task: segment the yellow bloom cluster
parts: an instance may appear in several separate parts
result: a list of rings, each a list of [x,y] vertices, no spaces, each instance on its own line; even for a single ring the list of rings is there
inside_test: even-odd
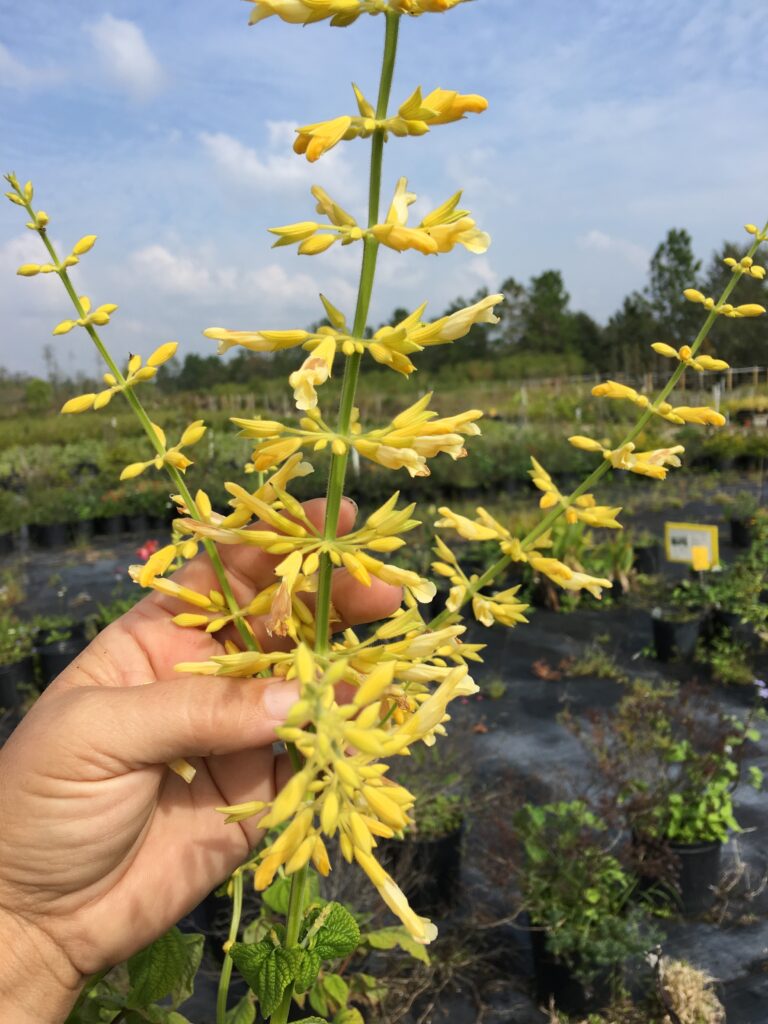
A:
[[[675,424],[690,423],[720,427],[724,425],[726,421],[724,416],[718,412],[707,407],[673,406],[664,400],[651,403],[647,396],[638,393],[635,388],[610,380],[593,387],[592,394],[596,397],[605,397],[611,399],[625,399],[642,408]],[[653,346],[656,351],[660,351],[657,345],[661,345],[663,349],[659,354],[668,355],[667,348],[687,365],[692,356],[692,352],[686,345],[678,352],[662,343],[657,343]],[[697,356],[696,360],[700,362],[707,357]],[[689,352],[687,359],[682,355],[685,351]],[[701,367],[712,369],[711,365]],[[711,362],[720,363],[719,359]]]
[[[61,409],[62,414],[79,413],[92,409],[97,410],[108,405],[114,395],[123,392],[139,383],[151,380],[157,373],[158,368],[174,356],[178,346],[178,342],[168,342],[154,351],[147,360],[146,366],[144,366],[140,355],[132,355],[129,360],[125,377],[119,381],[112,372],[104,374],[103,380],[109,386],[101,392],[84,394],[68,400]]]
[[[574,499],[562,495],[549,474],[535,458],[531,456],[532,469],[528,471],[534,486],[543,493],[539,503],[540,508],[545,510],[560,506],[563,510],[566,521],[570,524],[580,521],[590,526],[617,529],[623,528],[616,518],[621,511],[621,507],[598,506],[593,495],[586,493],[580,495]]]
[[[383,133],[385,140],[390,133],[398,137],[424,135],[434,126],[447,124],[463,119],[467,113],[480,113],[487,109],[488,103],[484,97],[475,94],[463,95],[455,91],[437,88],[423,98],[420,86],[400,107],[397,116],[377,119],[373,107],[358,88],[353,85],[360,116],[341,116],[331,120],[314,123],[297,129],[298,136],[294,144],[294,152],[306,156],[309,162],[314,162],[343,140],[347,141],[357,138],[367,138],[377,131]]]
[[[557,585],[569,591],[586,590],[599,600],[603,588],[611,587],[611,581],[574,570],[557,559],[544,556],[541,551],[551,546],[551,540],[548,533],[542,534],[525,549],[518,538],[514,537],[509,529],[501,524],[483,508],[476,509],[477,519],[473,520],[458,514],[443,506],[440,510],[442,518],[435,523],[436,527],[454,529],[463,539],[471,541],[497,541],[501,551],[511,561],[528,563],[534,571],[545,575]],[[496,595],[491,601],[499,601],[503,595]]]
[[[408,227],[408,209],[417,199],[416,194],[409,192],[406,178],[400,178],[386,220],[369,228],[362,228],[354,218],[338,204],[319,186],[313,186],[311,190],[317,202],[317,212],[325,215],[331,225],[322,225],[314,221],[305,221],[268,229],[279,238],[273,247],[297,245],[300,255],[316,255],[325,251],[337,242],[346,245],[370,237],[390,248],[400,252],[413,249],[426,255],[449,252],[459,244],[476,255],[486,252],[491,241],[489,235],[476,228],[475,222],[466,211],[457,209],[462,193],[458,192],[439,207],[430,213],[415,227]]]
[[[92,325],[97,326],[103,326],[109,323],[111,316],[117,309],[117,305],[109,303],[100,306],[92,310],[90,299],[86,296],[79,296],[79,302],[83,312],[83,316],[75,320],[68,319],[61,322],[55,327],[52,333],[58,335],[68,333],[77,326],[87,327]]]
[[[131,479],[140,475],[151,466],[159,470],[166,466],[171,466],[183,473],[193,463],[181,450],[182,448],[194,445],[202,438],[206,431],[206,427],[202,419],[193,422],[185,429],[179,442],[168,449],[165,432],[157,424],[151,424],[158,444],[163,450],[150,460],[130,464],[123,469],[120,476],[121,480]]]
[[[353,411],[349,434],[341,435],[325,422],[317,408],[311,407],[295,428],[278,421],[234,418],[232,422],[241,428],[241,436],[258,440],[259,444],[253,452],[252,470],[263,471],[273,468],[305,446],[319,452],[329,448],[334,454],[344,455],[352,448],[365,458],[391,469],[405,468],[411,476],[429,476],[427,460],[441,453],[448,454],[455,460],[466,456],[465,438],[481,434],[476,422],[483,414],[478,410],[471,410],[448,417],[436,418],[436,412],[428,409],[433,394],[429,393],[393,419],[388,426],[364,432],[360,423],[358,409]],[[306,375],[299,382],[296,377],[306,371],[299,370],[292,383],[296,389],[304,388],[315,405],[314,384]]]
[[[363,14],[375,15],[390,12],[416,17],[428,13],[441,13],[469,0],[248,0],[255,5],[249,19],[249,24],[255,24],[274,15],[287,23],[307,25],[318,21],[329,20],[334,27],[347,27]]]
[[[308,404],[298,406],[302,409],[314,407],[315,401],[309,388],[325,380],[331,371],[335,354],[350,356],[367,352],[376,362],[408,377],[416,368],[410,357],[428,347],[452,343],[466,336],[475,324],[495,324],[500,322],[493,309],[505,299],[502,294],[494,294],[432,322],[424,322],[422,318],[426,303],[395,325],[382,327],[370,338],[356,338],[351,335],[345,316],[321,295],[330,324],[314,333],[302,330],[280,331],[234,331],[219,327],[207,328],[204,335],[219,342],[218,351],[222,354],[236,346],[259,352],[279,351],[300,346],[318,355],[323,362],[306,366],[304,377],[296,378],[301,394],[306,395]],[[323,364],[327,367],[327,375],[322,368]],[[328,342],[333,339],[333,350]]]
[[[716,372],[725,370],[729,368],[729,364],[723,360],[703,354],[698,354],[694,357],[690,346],[684,345],[677,349],[663,342],[653,343],[651,347],[657,354],[667,358],[677,359],[688,367],[699,372],[709,371]]]
[[[453,616],[471,595],[473,614],[477,620],[488,628],[496,622],[510,627],[528,621],[524,614],[529,606],[517,600],[518,586],[489,595],[483,595],[477,587],[478,578],[475,574],[469,577],[463,572],[456,556],[438,536],[434,551],[439,560],[430,563],[433,571],[449,580],[451,585],[445,607]]]
[[[683,445],[643,452],[636,452],[634,442],[629,442],[614,450],[606,448],[598,441],[582,435],[573,435],[568,440],[573,446],[585,451],[602,453],[603,457],[616,469],[627,470],[640,475],[662,480],[667,476],[667,466],[679,468],[681,464],[679,457],[684,451]]]
[[[728,257],[723,260],[724,264],[730,267],[733,273],[740,274],[745,274],[759,280],[764,280],[766,273],[766,268],[762,266],[755,264],[753,258],[746,256],[738,260]]]
[[[348,862],[356,861],[369,877],[384,900],[418,942],[429,943],[437,934],[430,921],[415,914],[397,885],[372,855],[378,840],[400,834],[412,822],[408,814],[414,803],[413,795],[387,777],[388,767],[381,758],[406,753],[411,745],[430,736],[445,718],[448,703],[458,695],[478,692],[462,665],[448,672],[432,694],[423,696],[400,722],[382,710],[394,680],[395,664],[387,661],[374,668],[360,684],[351,703],[337,704],[334,685],[348,679],[349,663],[342,658],[324,672],[306,646],[298,646],[293,667],[301,685],[301,696],[278,735],[296,746],[305,763],[271,804],[254,801],[219,809],[233,822],[266,810],[259,824],[268,829],[292,821],[260,855],[254,881],[259,890],[269,885],[281,865],[290,876],[311,860],[320,873],[327,876],[331,867],[324,839],[338,835],[341,853]]]
[[[689,288],[684,290],[683,294],[688,301],[704,305],[705,309],[730,318],[758,317],[766,312],[765,307],[756,303],[743,304],[735,307],[729,303],[717,303],[713,297],[707,297],[697,289]]]

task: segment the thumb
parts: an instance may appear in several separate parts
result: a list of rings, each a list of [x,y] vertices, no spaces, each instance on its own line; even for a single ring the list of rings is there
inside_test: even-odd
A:
[[[85,756],[92,765],[96,761],[112,772],[168,763],[179,758],[228,754],[271,744],[277,739],[275,731],[299,696],[298,681],[277,679],[236,679],[202,676],[186,676],[178,679],[125,688],[78,688],[62,696],[73,703],[59,723],[59,734],[65,736],[68,749],[72,752],[78,738],[82,741]]]

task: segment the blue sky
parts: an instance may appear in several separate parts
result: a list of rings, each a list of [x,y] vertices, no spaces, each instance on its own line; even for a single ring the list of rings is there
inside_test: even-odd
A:
[[[234,0],[127,0],[0,2],[0,166],[35,182],[37,203],[51,215],[50,237],[69,246],[86,232],[99,234],[97,246],[76,271],[79,291],[121,306],[104,336],[116,353],[145,352],[164,340],[180,340],[184,351],[214,351],[200,332],[210,324],[246,329],[304,326],[319,315],[318,290],[347,310],[353,303],[359,251],[352,247],[311,259],[271,248],[266,227],[312,217],[311,184],[317,182],[363,218],[368,143],[345,143],[312,167],[290,151],[294,126],[352,111],[351,81],[375,95],[384,19],[365,17],[349,29],[286,26],[273,18],[249,29],[249,7]],[[593,0],[579,5],[568,0],[476,0],[445,14],[404,20],[393,98],[398,105],[417,84],[484,93],[490,100],[489,112],[414,140],[395,140],[386,148],[385,196],[402,173],[427,206],[465,186],[465,203],[495,241],[487,256],[474,257],[461,250],[443,258],[385,252],[371,318],[382,321],[395,305],[414,307],[427,298],[436,316],[458,293],[468,297],[483,285],[494,288],[510,274],[524,281],[548,267],[561,268],[574,305],[604,322],[627,292],[644,284],[649,257],[670,226],[686,227],[704,260],[723,239],[744,237],[741,224],[768,218],[766,98],[768,91],[768,3],[737,0]],[[17,209],[6,203],[0,209],[0,365],[12,371],[41,371],[43,346],[53,341],[61,366],[91,370],[97,365],[83,331],[52,339],[49,330],[71,312],[58,280],[15,278],[17,265],[42,258]]]

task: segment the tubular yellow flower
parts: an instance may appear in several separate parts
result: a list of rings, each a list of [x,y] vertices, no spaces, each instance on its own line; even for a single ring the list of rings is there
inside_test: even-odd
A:
[[[678,418],[682,422],[720,427],[726,424],[726,418],[718,412],[707,407],[697,407],[677,406],[672,408],[672,414]]]
[[[319,344],[302,364],[301,368],[290,375],[289,384],[294,390],[294,396],[297,408],[304,411],[315,408],[317,404],[317,394],[315,388],[325,383],[331,374],[336,350],[336,343],[334,337],[327,337]]]

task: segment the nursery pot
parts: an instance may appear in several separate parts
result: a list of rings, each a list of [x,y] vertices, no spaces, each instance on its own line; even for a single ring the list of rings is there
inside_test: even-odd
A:
[[[663,662],[668,662],[676,656],[687,658],[693,655],[698,640],[702,620],[700,615],[694,618],[678,621],[661,617],[652,617],[653,637],[657,659]]]
[[[557,1009],[569,1015],[581,1015],[601,1010],[611,1002],[616,972],[606,968],[599,972],[589,988],[576,978],[571,967],[547,949],[546,931],[534,928],[530,932],[536,994],[538,1004],[547,1005],[553,1000]]]
[[[67,668],[77,655],[83,651],[86,645],[85,640],[81,638],[73,637],[70,639],[58,641],[41,647],[39,651],[43,687],[49,685],[63,670]]]
[[[146,535],[150,528],[148,515],[141,513],[125,516],[125,527],[128,533],[135,535]]]
[[[72,525],[72,537],[75,542],[80,542],[89,541],[92,537],[94,533],[94,521],[89,518],[84,520],[80,520]]]
[[[715,890],[720,881],[722,844],[719,840],[693,844],[670,843],[669,848],[679,863],[677,874],[678,892],[675,896],[682,914],[694,916],[701,914],[710,909],[715,900]]]
[[[416,913],[423,915],[438,914],[454,906],[460,883],[463,826],[443,836],[432,839],[410,838],[382,843],[380,847],[385,868],[391,871],[403,888],[409,901]]]
[[[94,522],[95,531],[97,534],[109,536],[117,536],[123,533],[123,517],[119,515],[105,516],[97,518]]]
[[[0,707],[8,711],[17,712],[21,706],[22,700],[22,694],[19,687],[25,684],[34,683],[34,663],[31,656],[27,656],[20,661],[9,665],[0,666]]]
[[[51,524],[30,524],[30,538],[35,545],[44,548],[63,547],[68,545],[69,541],[69,531],[68,524],[64,523],[55,523]]]
[[[730,526],[731,542],[734,547],[743,548],[750,548],[754,539],[754,521],[749,518],[746,519],[730,519]]]
[[[660,543],[646,546],[635,548],[633,565],[637,572],[646,575],[656,575],[661,571],[663,555],[663,549]]]
[[[727,631],[732,634],[737,630],[741,623],[741,615],[721,608],[716,608],[713,613],[713,625]]]
[[[12,553],[14,549],[14,539],[12,533],[4,533],[0,535],[0,557]]]

